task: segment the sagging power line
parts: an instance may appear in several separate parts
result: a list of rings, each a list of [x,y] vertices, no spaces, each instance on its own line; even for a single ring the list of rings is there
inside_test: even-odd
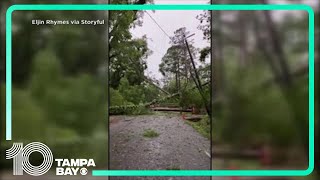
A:
[[[162,25],[158,25],[160,24],[149,14],[151,13],[149,13],[146,11],[145,11],[152,20],[159,28],[171,41],[171,37],[167,34],[169,33],[165,33],[167,32],[160,26]]]

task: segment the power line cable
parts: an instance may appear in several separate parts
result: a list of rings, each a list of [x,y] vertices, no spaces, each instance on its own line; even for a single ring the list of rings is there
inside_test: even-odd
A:
[[[171,39],[171,38],[168,34],[167,32],[166,34],[166,32],[158,23],[150,14],[151,13],[149,13],[146,11],[145,11],[148,15],[153,21],[160,29],[169,39],[170,41]]]

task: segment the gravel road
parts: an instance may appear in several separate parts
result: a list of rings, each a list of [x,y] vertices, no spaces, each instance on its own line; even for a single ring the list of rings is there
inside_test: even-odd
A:
[[[155,115],[133,116],[114,116],[110,117],[110,169],[127,170],[144,170],[148,169],[153,170],[168,170],[172,169],[189,170],[210,170],[210,158],[206,153],[206,152],[210,153],[210,140],[202,136],[197,132],[190,125],[186,124],[178,114],[171,114],[169,115]],[[185,179],[211,179],[207,177],[113,177],[112,180],[117,179],[133,180],[138,179],[164,179],[168,180]],[[146,130],[152,130],[158,133],[159,137],[149,138],[143,136],[143,135]]]

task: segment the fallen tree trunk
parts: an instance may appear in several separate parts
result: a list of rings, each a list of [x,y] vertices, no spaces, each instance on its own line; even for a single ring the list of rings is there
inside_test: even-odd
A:
[[[156,106],[154,107],[166,107],[173,108],[177,108],[182,107],[178,105],[180,104],[174,103],[159,103],[154,105]]]
[[[145,81],[152,85],[158,89],[166,94],[170,95],[170,93],[166,91],[157,85],[150,79],[147,77],[145,77]]]
[[[155,99],[151,102],[145,104],[146,107],[149,106],[153,105],[161,101],[174,97],[179,95],[179,93],[174,93],[176,94],[172,94],[161,99]]]
[[[158,111],[166,111],[181,112],[192,112],[192,109],[188,109],[176,108],[160,107],[154,107],[156,108],[151,108],[151,110]]]

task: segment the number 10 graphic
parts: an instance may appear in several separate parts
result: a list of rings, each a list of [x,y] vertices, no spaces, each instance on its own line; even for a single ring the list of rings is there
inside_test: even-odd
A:
[[[32,142],[23,147],[23,143],[13,143],[13,145],[10,149],[6,150],[6,159],[13,159],[13,175],[23,175],[23,171],[30,175],[35,176],[39,176],[44,174],[48,171],[49,171],[52,165],[53,161],[53,155],[49,147],[42,143],[38,142]],[[43,162],[38,166],[34,166],[30,163],[29,158],[29,156],[34,152],[40,152],[43,157]]]

